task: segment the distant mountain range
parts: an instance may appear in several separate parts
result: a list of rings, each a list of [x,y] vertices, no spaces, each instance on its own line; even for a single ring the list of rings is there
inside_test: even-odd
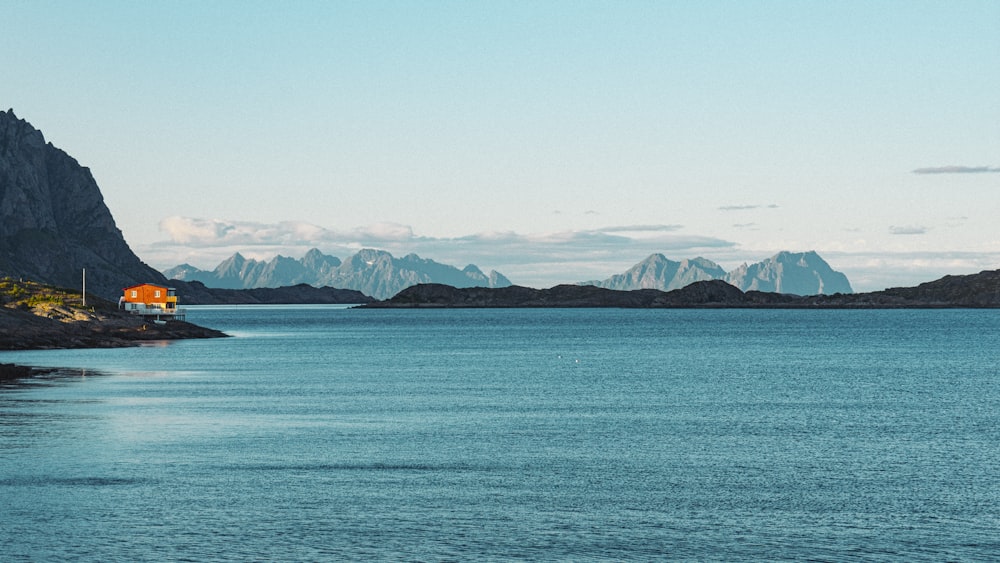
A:
[[[701,257],[676,262],[668,259],[663,254],[653,254],[625,272],[600,281],[590,281],[579,284],[624,291],[643,289],[654,289],[664,291],[680,289],[698,281],[722,280],[743,291],[755,291],[797,295],[844,294],[854,293],[845,274],[833,270],[815,251],[796,253],[784,251],[757,263],[745,264],[728,273],[716,263]]]
[[[268,261],[248,259],[237,252],[209,272],[184,263],[164,271],[166,278],[188,282],[199,282],[210,288],[237,289],[275,288],[306,284],[317,287],[326,286],[359,291],[377,299],[388,299],[404,289],[420,284],[440,284],[460,288],[478,287],[499,288],[512,286],[510,280],[495,270],[486,275],[475,265],[466,266],[463,270],[411,254],[399,259],[382,250],[365,249],[344,261],[312,248],[300,260],[279,255]],[[815,252],[794,253],[781,252],[763,261],[740,267],[728,273],[717,264],[702,257],[676,262],[656,253],[626,271],[602,281],[582,282],[577,285],[590,285],[614,290],[656,289],[664,291],[679,289],[698,281],[722,280],[742,290],[804,295],[853,293],[845,274],[835,271]]]
[[[324,254],[317,249],[311,249],[300,260],[279,255],[268,261],[248,259],[237,253],[220,263],[214,270],[204,271],[186,263],[163,271],[165,277],[186,282],[197,281],[211,288],[241,289],[272,288],[305,284],[320,287],[326,286],[356,290],[378,299],[385,299],[408,287],[423,283],[439,283],[457,287],[482,287],[493,288],[510,286],[511,282],[503,275],[495,271],[485,274],[476,266],[471,264],[460,270],[413,254],[400,258],[381,250],[365,249],[343,261],[336,257]]]

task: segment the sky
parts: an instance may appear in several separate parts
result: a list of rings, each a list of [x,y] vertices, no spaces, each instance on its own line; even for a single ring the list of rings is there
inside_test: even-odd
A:
[[[184,262],[208,270],[237,250],[249,258],[300,257],[311,247],[344,259],[363,248],[381,248],[399,256],[412,253],[461,268],[470,263],[503,273],[516,284],[537,287],[610,277],[657,252],[675,260],[704,256],[728,270],[784,251],[816,251],[863,292],[1000,267],[1000,1],[690,1],[234,2],[68,2],[0,0],[0,104],[42,131],[47,140],[90,168],[126,241],[144,261],[161,270]]]

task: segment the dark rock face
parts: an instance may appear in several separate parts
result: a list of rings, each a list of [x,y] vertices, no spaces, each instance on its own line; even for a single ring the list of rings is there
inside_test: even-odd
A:
[[[186,264],[167,270],[163,273],[174,280],[197,281],[211,288],[245,289],[258,288],[273,288],[303,284],[319,287],[328,286],[355,290],[380,299],[387,298],[410,286],[423,283],[439,283],[459,287],[504,287],[512,285],[507,278],[492,270],[488,276],[474,265],[468,265],[463,270],[411,254],[399,259],[382,250],[365,249],[344,261],[313,248],[300,260],[279,255],[267,262],[248,259],[237,253],[222,262],[212,271],[203,271]]]
[[[42,133],[10,111],[0,112],[0,275],[22,277],[65,287],[81,287],[82,271],[86,267],[88,292],[115,299],[123,287],[142,282],[167,283],[159,272],[143,263],[129,248],[116,224],[90,171],[64,152],[45,141]]]

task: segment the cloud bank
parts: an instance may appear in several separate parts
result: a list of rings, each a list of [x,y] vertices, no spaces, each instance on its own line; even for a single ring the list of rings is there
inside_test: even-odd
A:
[[[1000,173],[1000,167],[978,166],[962,166],[953,165],[949,166],[933,167],[920,168],[913,170],[912,173],[917,174],[967,174],[990,173]]]
[[[744,210],[765,209],[776,209],[780,207],[776,204],[769,204],[765,205],[727,205],[716,208],[721,211],[740,211]]]
[[[594,229],[523,234],[512,231],[492,231],[454,237],[417,236],[407,225],[385,223],[339,230],[296,221],[265,223],[174,216],[162,220],[158,226],[169,238],[144,249],[143,255],[156,267],[163,269],[185,262],[209,270],[236,251],[256,259],[269,259],[278,254],[299,257],[313,247],[343,259],[363,248],[383,249],[397,256],[413,253],[459,267],[472,263],[486,270],[494,269],[510,277],[514,282],[539,287],[608,277],[625,269],[652,253],[665,252],[686,258],[713,252],[732,250],[737,244],[720,238],[682,233],[683,225],[667,224],[617,225]]]
[[[383,223],[342,231],[331,230],[308,223],[297,221],[287,221],[271,224],[241,221],[231,221],[173,216],[163,219],[159,224],[160,230],[168,235],[171,244],[199,247],[242,246],[299,246],[305,244],[338,244],[349,241],[391,242],[411,240],[415,238],[410,227],[393,223]]]
[[[889,229],[890,234],[895,235],[921,235],[925,234],[929,231],[929,227],[914,225],[912,226],[890,226]]]

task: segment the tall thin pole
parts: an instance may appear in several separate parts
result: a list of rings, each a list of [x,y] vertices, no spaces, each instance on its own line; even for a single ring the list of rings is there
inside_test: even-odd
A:
[[[83,289],[82,294],[82,306],[85,307],[86,305],[86,270],[87,269],[83,268],[82,275],[82,285]]]

